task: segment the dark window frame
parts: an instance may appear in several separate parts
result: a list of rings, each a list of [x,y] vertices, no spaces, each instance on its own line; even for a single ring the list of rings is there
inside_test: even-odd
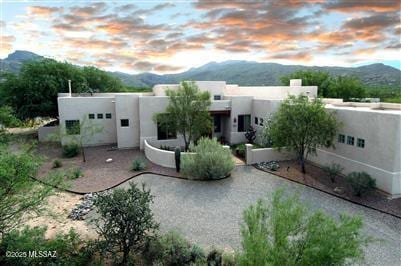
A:
[[[345,139],[346,139],[344,134],[339,134],[338,137],[338,142],[341,143],[345,143]]]
[[[364,144],[366,143],[365,139],[359,138],[357,138],[357,147],[361,148],[365,148],[366,145]]]
[[[120,119],[120,127],[129,127],[130,126],[130,122],[129,119]],[[126,121],[126,125],[125,123]]]
[[[222,99],[221,95],[214,95],[213,99],[216,101],[217,100],[222,100]]]
[[[97,113],[97,119],[103,119],[104,115],[103,117],[103,113]]]
[[[221,116],[219,115],[214,115],[213,118],[214,133],[221,133]]]
[[[246,132],[251,126],[251,115],[249,114],[241,114],[243,115],[238,115],[237,119],[238,121],[238,127],[237,131],[240,132]],[[246,119],[247,118],[248,123],[249,124],[245,125]]]
[[[159,121],[158,120],[156,124],[157,130],[157,140],[163,140],[176,139],[177,137],[177,132],[170,126],[168,126],[172,124],[171,123],[165,122],[163,123],[164,125]],[[168,114],[162,114],[160,115],[168,116]],[[168,122],[168,117],[167,120]]]
[[[259,121],[258,117],[255,116],[254,119],[254,123],[255,125],[259,125]]]
[[[112,118],[112,114],[110,113],[106,113],[105,116],[106,119],[111,119]]]
[[[65,120],[66,134],[69,135],[80,135],[80,121],[78,120]]]
[[[88,116],[89,119],[95,119],[95,114],[93,113],[89,113]]]
[[[353,146],[354,146],[355,142],[355,138],[352,136],[347,136],[347,144]]]

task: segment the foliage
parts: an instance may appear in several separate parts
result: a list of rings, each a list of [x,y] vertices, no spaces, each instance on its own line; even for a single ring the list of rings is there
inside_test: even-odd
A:
[[[36,227],[32,228],[26,227],[20,231],[14,230],[5,235],[0,245],[0,264],[3,265],[83,265],[91,261],[91,251],[85,248],[82,248],[83,242],[79,237],[79,235],[72,229],[66,234],[57,234],[55,238],[49,239],[45,238],[46,227]],[[22,252],[26,253],[27,257],[17,257],[5,256],[6,251]],[[43,254],[43,257],[29,257],[27,252],[36,250],[38,256]]]
[[[77,179],[82,176],[83,176],[83,173],[81,169],[79,168],[75,168],[75,170],[74,168],[69,176],[72,179]]]
[[[234,167],[234,162],[230,150],[225,148],[217,142],[215,138],[211,139],[207,138],[201,138],[199,141],[197,146],[191,145],[191,151],[195,153],[191,154],[188,154],[182,158],[182,172],[192,178],[209,180],[212,179],[220,179],[228,176]]]
[[[52,190],[50,186],[45,186],[39,185],[33,181],[32,177],[35,176],[39,165],[39,159],[31,154],[29,150],[25,150],[17,154],[13,153],[6,148],[0,150],[0,237],[20,224],[22,215],[26,215],[35,212],[39,212],[47,196],[51,194]],[[53,180],[47,179],[44,181],[56,184],[59,180]]]
[[[154,121],[159,122],[162,127],[170,127],[182,135],[185,143],[185,151],[188,151],[191,142],[196,142],[203,135],[208,133],[212,127],[212,119],[208,111],[208,109],[211,104],[210,93],[206,91],[202,92],[199,90],[195,82],[184,81],[180,83],[179,89],[175,90],[167,90],[166,94],[169,98],[169,104],[166,109],[167,116],[165,113],[159,113],[154,116]]]
[[[346,180],[351,186],[356,196],[361,196],[362,194],[367,192],[376,188],[376,181],[370,175],[365,172],[353,172],[346,176]]]
[[[95,220],[99,235],[103,239],[101,247],[104,253],[117,254],[116,252],[122,252],[121,264],[126,264],[128,260],[130,252],[135,252],[141,250],[150,237],[154,234],[159,225],[154,220],[152,212],[149,205],[153,201],[153,197],[143,184],[141,190],[134,182],[130,182],[128,190],[120,189],[115,189],[109,194],[100,195],[96,198],[94,203],[97,208],[100,217]]]
[[[326,97],[327,98],[329,94],[328,89],[328,87],[330,83],[330,76],[328,72],[322,71],[304,70],[300,70],[290,74],[282,76],[280,79],[283,85],[288,86],[290,85],[290,80],[293,79],[302,79],[302,85],[305,86],[318,86],[318,95],[322,97]]]
[[[176,232],[170,232],[157,239],[151,239],[147,244],[143,252],[143,257],[145,258],[149,265],[154,265],[158,263],[162,265],[170,266],[179,265],[192,265],[195,263],[203,262],[205,259],[205,255],[203,250],[199,247],[195,245],[191,245],[189,242]]]
[[[323,167],[323,169],[327,174],[331,181],[332,182],[334,183],[335,181],[336,176],[338,176],[342,172],[344,168],[340,165],[335,163],[330,164],[332,165],[327,165]]]
[[[79,149],[80,149],[78,144],[74,143],[68,143],[70,144],[63,145],[62,148],[62,153],[64,157],[69,158],[75,157],[79,153]]]
[[[245,143],[239,143],[241,144],[234,145],[234,149],[236,154],[242,158],[245,158],[246,148]]]
[[[222,255],[222,266],[235,266],[237,265],[236,262],[235,254],[234,253],[224,252]]]
[[[245,136],[248,141],[248,143],[253,143],[256,137],[256,132],[257,132],[251,125],[246,132],[245,135]]]
[[[13,107],[16,111],[17,117],[21,119],[40,117],[55,117],[58,115],[57,108],[57,93],[64,93],[68,92],[68,80],[72,80],[72,89],[74,93],[87,92],[89,89],[102,91],[118,91],[123,88],[121,82],[116,78],[111,76],[105,72],[93,67],[87,67],[81,68],[65,62],[60,62],[50,59],[44,59],[42,60],[28,61],[24,63],[18,75],[9,73],[2,74],[2,80],[0,84],[0,104],[7,104]]]
[[[222,265],[222,260],[223,252],[221,250],[214,248],[209,252],[209,253],[207,257],[207,264],[210,266],[218,266]]]
[[[15,117],[13,109],[9,106],[1,106],[0,109],[0,129],[1,131],[3,127],[16,127],[20,125],[21,121],[20,121]]]
[[[328,87],[328,98],[341,98],[345,100],[343,101],[347,101],[351,98],[362,98],[366,96],[365,91],[363,87],[363,85],[360,81],[360,80],[355,77],[345,76],[338,76],[336,77],[331,79],[330,83]]]
[[[145,169],[146,169],[146,163],[144,159],[142,158],[137,158],[132,161],[132,170],[135,171],[141,171]]]
[[[334,138],[339,125],[335,117],[332,113],[326,111],[323,104],[320,99],[309,100],[306,96],[301,95],[297,97],[291,96],[283,101],[278,111],[272,117],[270,126],[264,134],[270,137],[274,146],[280,149],[284,147],[289,150],[296,152],[297,156],[302,168],[302,172],[305,173],[305,161],[309,154],[315,154],[318,147],[334,147]]]
[[[53,161],[52,167],[54,168],[58,168],[62,167],[62,162],[59,160],[57,159]]]
[[[270,203],[261,200],[244,211],[244,222],[241,227],[242,243],[242,251],[238,257],[238,265],[334,265],[353,264],[364,257],[364,247],[369,243],[369,238],[364,237],[361,231],[363,223],[361,217],[352,217],[345,215],[340,215],[339,219],[335,219],[319,211],[313,213],[309,212],[307,206],[299,202],[298,198],[294,196],[285,197],[280,189],[274,194]]]

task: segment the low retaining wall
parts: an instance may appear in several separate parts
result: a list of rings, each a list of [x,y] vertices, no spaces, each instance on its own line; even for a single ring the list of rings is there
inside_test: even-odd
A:
[[[44,142],[55,141],[52,139],[59,131],[59,126],[43,126],[38,129],[38,141],[40,142]]]
[[[295,159],[295,155],[292,153],[285,151],[278,151],[277,149],[273,148],[263,148],[253,149],[253,148],[252,144],[246,144],[246,164],[248,165],[262,162],[271,161],[275,161],[290,160]]]
[[[175,168],[175,155],[173,151],[168,151],[159,149],[154,147],[149,144],[147,140],[144,140],[144,149],[146,158],[153,163],[164,167],[171,168]],[[181,154],[181,158],[186,155],[192,153],[182,152]]]

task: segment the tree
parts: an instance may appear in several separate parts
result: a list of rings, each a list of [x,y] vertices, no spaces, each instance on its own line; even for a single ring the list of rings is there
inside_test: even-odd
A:
[[[332,98],[341,98],[345,100],[346,101],[350,100],[350,98],[361,98],[365,97],[366,94],[362,84],[359,79],[355,77],[345,76],[338,76],[336,77],[331,79],[331,80],[327,89],[328,93],[327,97]]]
[[[166,109],[166,113],[160,113],[155,115],[154,120],[163,127],[167,127],[168,126],[175,130],[182,135],[185,143],[185,151],[188,151],[191,142],[195,142],[204,134],[210,132],[212,125],[212,119],[208,111],[209,106],[211,105],[210,94],[208,91],[200,92],[197,86],[194,82],[185,81],[180,83],[179,89],[175,90],[167,90],[166,94],[169,98],[169,104]]]
[[[334,147],[334,139],[339,124],[333,114],[326,111],[324,105],[320,99],[309,100],[308,97],[301,95],[297,97],[291,96],[283,101],[277,112],[273,116],[269,125],[268,132],[264,132],[263,136],[269,136],[274,147],[280,149],[284,148],[295,152],[302,168],[302,172],[305,173],[305,162],[309,154],[315,154],[318,147]]]
[[[318,86],[318,95],[322,97],[328,97],[328,87],[330,83],[330,78],[331,80],[329,73],[324,71],[304,70],[300,70],[293,73],[286,75],[282,76],[280,79],[283,85],[288,86],[290,85],[290,80],[293,79],[302,79],[302,85],[305,86]]]
[[[117,78],[112,76],[106,72],[95,67],[91,66],[87,67],[85,67],[82,69],[84,77],[86,80],[88,88],[92,91],[105,92],[110,92],[121,91],[124,87],[121,81]]]
[[[153,197],[150,193],[150,190],[146,190],[144,184],[140,190],[135,183],[131,182],[127,190],[121,189],[115,189],[109,194],[105,194],[98,196],[95,200],[95,205],[100,216],[95,222],[97,226],[99,235],[104,239],[102,247],[104,252],[108,252],[114,254],[116,249],[122,254],[121,264],[125,265],[128,261],[129,255],[131,251],[135,252],[143,248],[144,245],[155,232],[159,225],[154,220],[150,207]]]
[[[361,231],[363,224],[361,217],[352,217],[342,214],[337,220],[319,211],[311,213],[306,205],[300,203],[298,197],[284,197],[282,189],[273,194],[271,203],[261,200],[244,211],[244,222],[241,227],[242,245],[242,251],[238,257],[238,265],[335,265],[352,264],[363,260],[364,250],[370,239],[363,236]]]
[[[0,150],[0,236],[2,237],[10,231],[20,224],[22,215],[32,212],[38,212],[45,201],[45,198],[51,194],[52,188],[49,186],[40,185],[34,182],[32,178],[35,175],[39,165],[39,160],[26,149],[18,154],[11,153],[10,149],[4,148]],[[47,182],[56,184],[56,180],[49,180]]]

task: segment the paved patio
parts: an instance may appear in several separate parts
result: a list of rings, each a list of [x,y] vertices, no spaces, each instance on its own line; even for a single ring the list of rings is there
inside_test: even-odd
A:
[[[370,265],[400,265],[401,235],[401,219],[359,206],[346,201],[304,186],[300,185],[248,166],[239,166],[232,172],[232,177],[222,180],[210,182],[197,182],[177,179],[150,174],[146,174],[135,178],[134,182],[140,183],[145,182],[155,196],[153,207],[156,218],[160,222],[162,231],[175,230],[181,232],[190,240],[205,247],[216,246],[231,249],[236,249],[240,247],[240,226],[243,209],[254,203],[258,198],[270,197],[272,192],[281,186],[289,193],[298,192],[301,199],[313,209],[320,209],[336,217],[343,212],[354,215],[361,215],[365,222],[364,230],[367,235],[384,240],[372,243],[366,250],[366,262]],[[127,187],[127,182],[118,187]]]

